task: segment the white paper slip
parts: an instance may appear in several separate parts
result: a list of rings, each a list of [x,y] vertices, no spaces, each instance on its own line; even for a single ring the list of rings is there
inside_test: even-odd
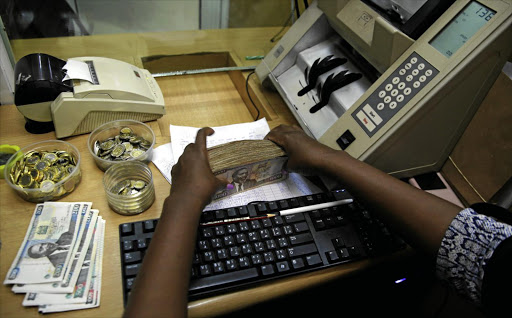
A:
[[[172,179],[171,174],[172,168],[175,163],[172,150],[172,143],[168,143],[155,148],[154,147],[152,161],[166,179],[172,185]]]
[[[207,148],[233,141],[244,140],[262,140],[271,131],[265,118],[261,119],[253,122],[238,124],[216,127],[212,127],[215,132],[213,135],[207,137]],[[200,128],[192,127],[170,125],[170,132],[172,144],[173,157],[176,163],[188,144],[195,142],[196,136]]]
[[[62,69],[66,72],[66,74],[62,81],[73,79],[78,79],[88,81],[93,83],[92,76],[88,64],[84,62],[76,60],[69,59]]]

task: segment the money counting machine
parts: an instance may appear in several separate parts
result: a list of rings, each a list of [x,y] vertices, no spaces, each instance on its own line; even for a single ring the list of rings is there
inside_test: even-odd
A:
[[[164,115],[165,111],[163,95],[157,83],[148,71],[127,63],[113,59],[101,57],[79,57],[70,59],[66,61],[44,54],[38,53],[28,55],[20,59],[15,65],[15,103],[18,110],[27,118],[25,128],[31,133],[43,133],[55,129],[57,138],[61,138],[90,132],[100,125],[107,122],[120,119],[132,119],[142,121],[154,120]]]
[[[263,84],[275,87],[305,131],[314,138],[331,147],[344,150],[354,157],[367,162],[397,177],[407,177],[440,169],[512,52],[512,0],[409,1],[387,0],[318,0],[307,9],[257,67],[256,72]]]

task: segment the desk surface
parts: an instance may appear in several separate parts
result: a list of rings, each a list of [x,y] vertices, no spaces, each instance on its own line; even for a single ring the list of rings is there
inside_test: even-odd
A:
[[[280,28],[172,32],[164,33],[89,36],[85,37],[21,40],[11,41],[16,60],[29,53],[42,52],[63,58],[78,56],[105,56],[120,59],[141,66],[141,57],[165,54],[180,54],[209,51],[229,51],[237,66],[258,64],[254,61],[245,61],[242,57],[249,55],[265,55],[274,45],[268,41]],[[251,121],[253,117],[228,73],[213,73],[208,74],[161,78],[157,80],[164,94],[167,114],[160,119],[148,123],[156,135],[156,147],[170,141],[169,124],[191,126],[218,126]],[[159,217],[163,203],[170,190],[169,184],[154,165],[150,164],[154,179],[156,198],[150,209],[137,216],[122,216],[113,212],[108,206],[102,183],[103,172],[96,167],[86,145],[88,134],[64,139],[78,147],[82,157],[82,180],[74,192],[60,200],[65,202],[82,201],[91,201],[102,217],[106,219],[105,248],[103,264],[102,297],[100,308],[57,314],[53,315],[71,317],[111,317],[120,316],[123,310],[118,224]],[[189,316],[210,316],[228,312],[350,274],[376,264],[383,260],[365,260],[357,262],[281,280],[253,289],[191,302],[189,306]],[[35,204],[23,200],[14,193],[4,181],[0,181],[0,278],[4,279],[7,271],[20,246],[34,210]],[[24,130],[24,119],[14,105],[0,107],[0,144],[14,144],[22,147],[42,140],[55,139],[54,132],[34,136]],[[0,317],[38,317],[37,308],[24,308],[21,304],[24,296],[12,294],[9,286],[0,286]],[[295,120],[280,98],[270,92],[265,92],[265,98],[273,115],[268,121],[271,128],[283,124],[296,124]],[[253,85],[258,85],[256,76],[252,76]]]

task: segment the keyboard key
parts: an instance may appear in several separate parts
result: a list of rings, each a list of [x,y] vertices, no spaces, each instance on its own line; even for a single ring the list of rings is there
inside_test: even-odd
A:
[[[124,259],[125,263],[130,264],[130,263],[141,262],[142,260],[142,256],[140,251],[136,251],[136,252],[125,253],[124,255]]]
[[[261,266],[261,271],[263,276],[269,276],[275,274],[275,271],[273,266],[274,265],[269,264]]]
[[[313,241],[313,236],[309,233],[305,233],[301,234],[295,235],[289,237],[289,239],[291,243],[291,245],[297,245]]]
[[[302,213],[297,213],[289,215],[288,215],[284,217],[285,221],[289,223],[293,223],[303,221],[305,220],[304,214]]]
[[[256,278],[259,276],[256,268],[250,268],[241,270],[208,277],[200,278],[196,280],[191,280],[189,287],[189,291],[199,290],[212,288],[221,285],[225,285],[234,283],[240,281],[244,281]]]
[[[294,224],[294,228],[296,233],[299,233],[309,231],[309,227],[307,223],[305,222],[302,222]]]
[[[303,269],[305,266],[304,260],[301,258],[296,258],[291,261],[293,269],[298,270]]]
[[[277,271],[280,273],[286,272],[290,271],[290,266],[288,261],[281,261],[283,262],[279,262],[275,265],[277,266]]]
[[[323,264],[322,259],[321,261],[320,255],[316,254],[312,255],[306,256],[306,262],[308,265],[309,266],[317,266]]]
[[[128,241],[123,242],[123,251],[126,252],[132,251],[134,248],[134,246],[133,241],[130,240]]]
[[[137,275],[138,272],[142,264],[140,263],[136,264],[134,264],[125,266],[125,275],[128,276],[133,276]]]
[[[126,223],[121,225],[121,235],[124,236],[133,235],[134,233],[133,224],[130,223]]]
[[[153,220],[147,220],[143,222],[143,232],[146,233],[150,232],[154,232],[155,228]]]
[[[317,250],[316,245],[313,243],[309,243],[311,244],[301,245],[289,248],[287,250],[290,257],[294,257],[301,256],[313,253],[318,251]]]

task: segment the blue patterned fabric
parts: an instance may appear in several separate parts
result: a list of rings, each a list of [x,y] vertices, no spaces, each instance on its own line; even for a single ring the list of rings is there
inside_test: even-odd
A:
[[[445,280],[457,290],[461,294],[475,303],[481,306],[481,293],[485,267],[486,263],[492,256],[494,251],[501,242],[512,235],[512,226],[497,221],[489,217],[477,213],[472,209],[468,208],[461,211],[453,220],[446,232],[438,252],[437,259],[436,273],[441,279]]]

